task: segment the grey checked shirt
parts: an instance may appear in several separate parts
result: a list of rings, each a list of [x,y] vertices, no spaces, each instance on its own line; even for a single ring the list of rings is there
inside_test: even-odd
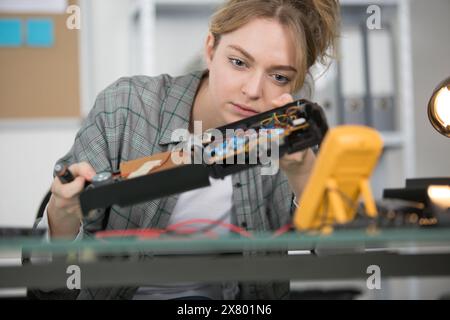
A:
[[[175,145],[171,138],[171,134],[175,129],[188,128],[193,103],[203,73],[201,71],[178,77],[172,77],[168,75],[161,75],[156,77],[140,76],[121,78],[101,92],[98,96],[94,106],[76,136],[73,147],[61,160],[69,164],[85,161],[91,164],[96,172],[118,170],[121,162],[130,160],[170,150]],[[251,231],[269,231],[274,230],[290,222],[292,210],[292,192],[282,171],[273,176],[260,174],[260,168],[254,167],[233,175],[232,218],[239,226]],[[113,206],[107,219],[102,211],[84,221],[84,229],[86,237],[106,225],[107,229],[165,228],[176,203],[178,195],[152,201],[123,208]],[[240,284],[240,299],[275,299],[288,298],[289,286],[288,282],[266,282]],[[78,299],[131,299],[138,288],[127,288],[81,289]],[[245,254],[263,254],[254,252]]]

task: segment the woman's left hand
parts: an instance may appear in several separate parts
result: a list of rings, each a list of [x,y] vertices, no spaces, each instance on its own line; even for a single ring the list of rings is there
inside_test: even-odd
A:
[[[306,169],[308,173],[310,168],[305,168],[304,164],[306,164],[314,160],[315,157],[313,151],[309,149],[300,151],[290,154],[285,154],[280,160],[280,168],[288,175],[293,175],[304,174]],[[293,97],[290,94],[286,93],[272,101],[273,107],[280,107],[294,101]]]
[[[307,182],[309,176],[313,167],[315,160],[315,155],[311,149],[306,149],[308,150],[298,151],[291,154],[285,154],[281,159],[280,157],[279,165],[281,169],[286,175],[288,179],[289,183],[297,198],[299,198]],[[272,101],[274,107],[280,107],[294,101],[292,96],[289,94],[284,94]]]

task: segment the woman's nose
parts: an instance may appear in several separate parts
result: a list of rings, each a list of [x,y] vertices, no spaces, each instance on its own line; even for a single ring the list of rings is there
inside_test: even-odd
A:
[[[242,93],[247,96],[248,99],[255,100],[261,98],[262,94],[262,87],[263,79],[262,75],[257,73],[252,73],[246,80],[242,87]]]

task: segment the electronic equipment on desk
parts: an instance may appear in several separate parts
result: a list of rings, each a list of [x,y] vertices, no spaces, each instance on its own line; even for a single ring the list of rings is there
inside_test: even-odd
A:
[[[405,189],[385,189],[382,200],[375,202],[370,188],[369,179],[379,159],[383,146],[382,139],[377,131],[368,127],[347,125],[349,126],[339,126],[330,130],[325,137],[316,160],[315,166],[300,199],[294,217],[294,223],[297,230],[302,231],[318,231],[324,233],[328,233],[335,229],[367,228],[371,231],[385,228],[414,227],[439,225],[446,226],[450,225],[450,215],[448,211],[450,204],[450,178],[420,179],[407,179]]]
[[[85,217],[92,209],[103,209],[113,205],[126,206],[148,201],[210,185],[209,177],[220,178],[247,169],[252,166],[264,164],[261,151],[265,151],[268,155],[278,150],[280,157],[285,154],[303,150],[319,145],[328,129],[324,112],[320,106],[307,100],[302,99],[251,117],[217,128],[215,132],[220,132],[222,137],[218,139],[210,131],[206,131],[200,138],[192,136],[172,150],[166,152],[121,163],[118,172],[104,172],[95,176],[90,186],[86,187],[80,194],[80,202],[82,210]],[[231,129],[234,133],[228,134]]]
[[[396,215],[391,211],[390,216],[390,220],[398,219],[399,214],[402,220],[409,224],[414,223],[420,226],[450,226],[450,178],[440,178],[424,178],[406,179],[405,188],[395,188],[383,190],[383,199],[392,201],[396,200],[411,203],[416,203],[415,207],[407,206],[395,208]]]
[[[363,208],[368,217],[372,219],[376,218],[378,213],[372,194],[369,179],[378,161],[382,150],[383,144],[380,134],[374,129],[364,126],[344,125],[330,129],[324,139],[317,157],[315,165],[300,199],[294,217],[294,223],[297,230],[302,231],[310,231],[315,230],[325,233],[331,232],[334,225],[345,225],[355,220],[359,207],[359,198],[363,199]]]

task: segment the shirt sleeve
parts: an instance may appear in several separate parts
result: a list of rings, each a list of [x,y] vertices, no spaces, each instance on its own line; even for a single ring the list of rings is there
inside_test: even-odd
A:
[[[120,79],[99,93],[93,107],[84,121],[80,129],[76,135],[74,143],[69,152],[63,157],[59,161],[69,166],[74,163],[85,162],[89,163],[97,173],[104,172],[113,172],[118,170],[121,162],[121,152],[124,148],[123,143],[128,116],[128,106],[134,100],[130,97],[136,94],[130,89],[131,85],[127,79]],[[106,221],[109,218],[105,214],[105,210],[95,210],[89,216],[83,218],[83,232],[88,236],[103,229]]]

